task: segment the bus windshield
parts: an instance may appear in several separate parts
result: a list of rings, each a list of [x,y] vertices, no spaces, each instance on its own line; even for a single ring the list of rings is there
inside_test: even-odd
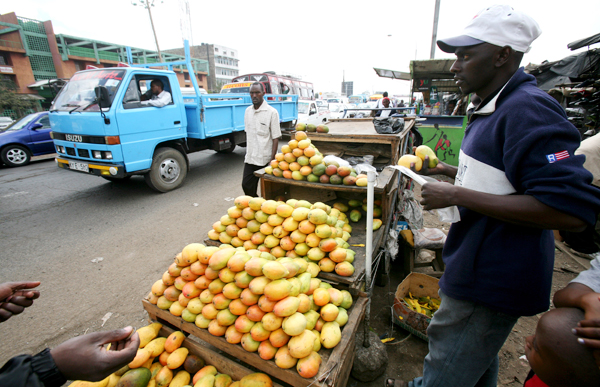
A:
[[[221,90],[222,95],[223,94],[232,93],[249,93],[249,87],[240,87],[236,88],[229,88]]]
[[[83,111],[99,111],[98,105],[95,103],[96,97],[94,88],[97,86],[103,86],[107,88],[109,95],[109,100],[111,104],[125,74],[125,70],[105,69],[107,70],[97,70],[80,72],[75,74],[61,91],[52,104],[50,111],[72,111],[76,110]]]

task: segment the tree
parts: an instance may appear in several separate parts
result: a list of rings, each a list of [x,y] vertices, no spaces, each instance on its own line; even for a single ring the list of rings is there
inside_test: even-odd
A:
[[[17,94],[18,88],[12,80],[2,80],[0,83],[0,108],[5,109],[11,109],[17,114],[17,118],[25,115],[25,111],[29,109],[35,109],[36,105],[36,101],[25,95]]]

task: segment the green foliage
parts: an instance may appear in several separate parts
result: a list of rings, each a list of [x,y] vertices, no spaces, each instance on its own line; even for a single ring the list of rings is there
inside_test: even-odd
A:
[[[0,109],[9,109],[15,111],[19,117],[23,116],[27,110],[35,109],[36,105],[36,100],[24,96],[17,93],[18,89],[15,83],[9,80],[2,80],[0,83]]]

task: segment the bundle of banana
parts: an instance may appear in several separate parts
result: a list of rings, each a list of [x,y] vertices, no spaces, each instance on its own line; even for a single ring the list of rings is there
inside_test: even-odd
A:
[[[428,297],[422,297],[416,298],[409,292],[407,297],[405,296],[403,300],[407,307],[412,310],[419,313],[424,314],[429,317],[432,317],[435,312],[439,309],[440,304],[440,300],[426,296]]]

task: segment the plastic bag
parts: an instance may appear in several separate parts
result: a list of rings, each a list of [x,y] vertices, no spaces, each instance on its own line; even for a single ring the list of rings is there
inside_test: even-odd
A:
[[[457,206],[445,207],[447,208],[436,209],[438,216],[439,220],[443,222],[454,223],[460,221],[460,214],[458,210]],[[393,166],[393,168],[398,169],[400,172],[409,177],[418,184],[422,186],[429,182],[438,182],[438,181],[430,177],[422,175],[418,175],[408,168],[401,166]]]
[[[384,117],[386,118],[374,118],[373,121],[374,127],[377,133],[382,134],[396,134],[402,131],[404,127],[404,119],[402,118]]]
[[[347,161],[339,157],[332,155],[328,155],[323,158],[323,162],[327,163],[333,161],[337,162],[340,165],[338,166],[343,166],[350,167],[350,163]]]
[[[364,164],[359,164],[354,167],[355,171],[356,169],[357,174],[367,174],[368,171],[372,171],[375,172],[376,176],[378,175],[376,168],[371,165],[362,163]]]
[[[445,233],[439,229],[435,228],[422,228],[424,229],[413,230],[414,241],[415,249],[436,249],[443,248],[445,242],[447,237]]]

